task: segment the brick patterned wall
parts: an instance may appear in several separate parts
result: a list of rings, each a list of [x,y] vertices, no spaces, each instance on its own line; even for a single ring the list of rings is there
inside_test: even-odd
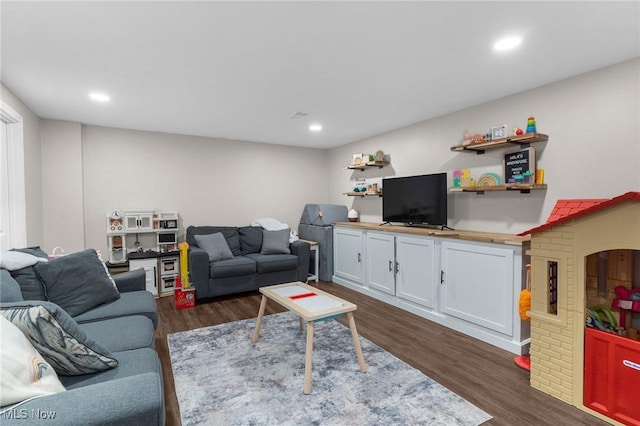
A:
[[[576,289],[573,250],[574,235],[571,222],[538,233],[531,238],[531,257],[540,256],[546,258],[558,258],[558,266],[560,273],[558,284],[558,316],[549,314],[545,310],[536,312],[537,315],[531,319],[531,383],[533,387],[571,404],[573,396],[574,381],[573,370],[575,352],[574,347],[574,312],[584,309],[576,305],[582,299],[577,296],[580,289]],[[535,279],[532,284],[532,291],[546,298],[547,291],[546,284],[547,270],[534,270],[534,274],[545,279]]]

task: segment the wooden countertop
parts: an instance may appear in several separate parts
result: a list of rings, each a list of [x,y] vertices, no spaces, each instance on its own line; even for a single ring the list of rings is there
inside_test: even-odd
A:
[[[410,227],[402,225],[382,225],[379,223],[355,222],[335,222],[334,226],[346,227],[370,230],[381,232],[391,232],[427,236],[434,236],[467,240],[520,246],[525,242],[530,241],[530,235],[522,237],[511,234],[484,232],[461,230],[445,230],[416,227]]]

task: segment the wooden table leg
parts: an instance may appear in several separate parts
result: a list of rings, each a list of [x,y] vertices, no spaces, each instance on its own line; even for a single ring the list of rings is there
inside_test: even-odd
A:
[[[305,365],[304,388],[304,394],[309,395],[311,392],[311,387],[312,365],[313,349],[313,345],[314,321],[308,321],[307,324],[306,354]]]
[[[262,295],[260,306],[255,329],[252,341],[254,344],[257,343],[260,333],[261,326],[267,301],[267,297],[264,295]]]
[[[347,315],[352,336],[360,368],[363,373],[367,372],[367,366],[364,359],[356,327],[354,317],[352,312],[348,312]]]

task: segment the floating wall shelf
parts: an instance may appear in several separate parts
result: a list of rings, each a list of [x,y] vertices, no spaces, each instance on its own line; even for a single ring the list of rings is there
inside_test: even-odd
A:
[[[525,133],[527,134],[506,137],[478,143],[474,143],[466,145],[459,145],[451,147],[451,151],[458,152],[474,152],[477,154],[484,154],[486,150],[490,150],[502,148],[511,145],[518,145],[522,148],[527,147],[530,143],[544,142],[548,141],[548,135],[536,133]]]

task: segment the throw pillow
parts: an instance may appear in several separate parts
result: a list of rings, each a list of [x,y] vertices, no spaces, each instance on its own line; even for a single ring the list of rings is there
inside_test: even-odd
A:
[[[47,262],[48,259],[40,257],[34,256],[34,255],[18,251],[5,251],[0,253],[0,268],[6,269],[10,271],[14,271],[20,269],[31,266],[39,262]]]
[[[262,233],[263,229],[261,227],[245,226],[239,228],[240,241],[240,245],[243,256],[244,255],[252,253],[259,253],[261,249],[262,243]]]
[[[290,254],[289,243],[290,229],[285,229],[275,231],[263,230],[263,236],[262,247],[260,253],[263,254]]]
[[[94,249],[89,249],[57,258],[47,263],[38,263],[34,267],[39,278],[44,285],[46,294],[48,300],[58,305],[70,315],[75,316],[99,305],[117,300],[121,296],[114,286],[103,264],[98,257]]]
[[[54,370],[35,349],[24,335],[17,327],[0,315],[0,389],[0,406],[4,406],[17,403],[33,397],[52,394],[65,391]]]
[[[203,249],[208,253],[210,261],[214,262],[222,260],[233,259],[233,255],[223,234],[221,233],[212,233],[214,234],[200,235],[196,235],[194,236],[199,247]]]
[[[0,303],[22,301],[23,299],[20,287],[16,280],[14,279],[6,269],[0,269]]]
[[[46,300],[46,296],[44,286],[38,278],[32,265],[27,267],[11,271],[11,275],[19,284],[23,299],[28,300]],[[48,259],[47,254],[38,247],[30,247],[28,248],[19,248],[9,250],[12,252],[26,253],[44,259]]]
[[[1,306],[0,313],[20,330],[37,350],[55,370],[59,375],[77,375],[94,373],[112,368],[118,365],[118,361],[110,356],[109,352],[86,335],[72,318],[57,305],[47,302],[18,302]]]

